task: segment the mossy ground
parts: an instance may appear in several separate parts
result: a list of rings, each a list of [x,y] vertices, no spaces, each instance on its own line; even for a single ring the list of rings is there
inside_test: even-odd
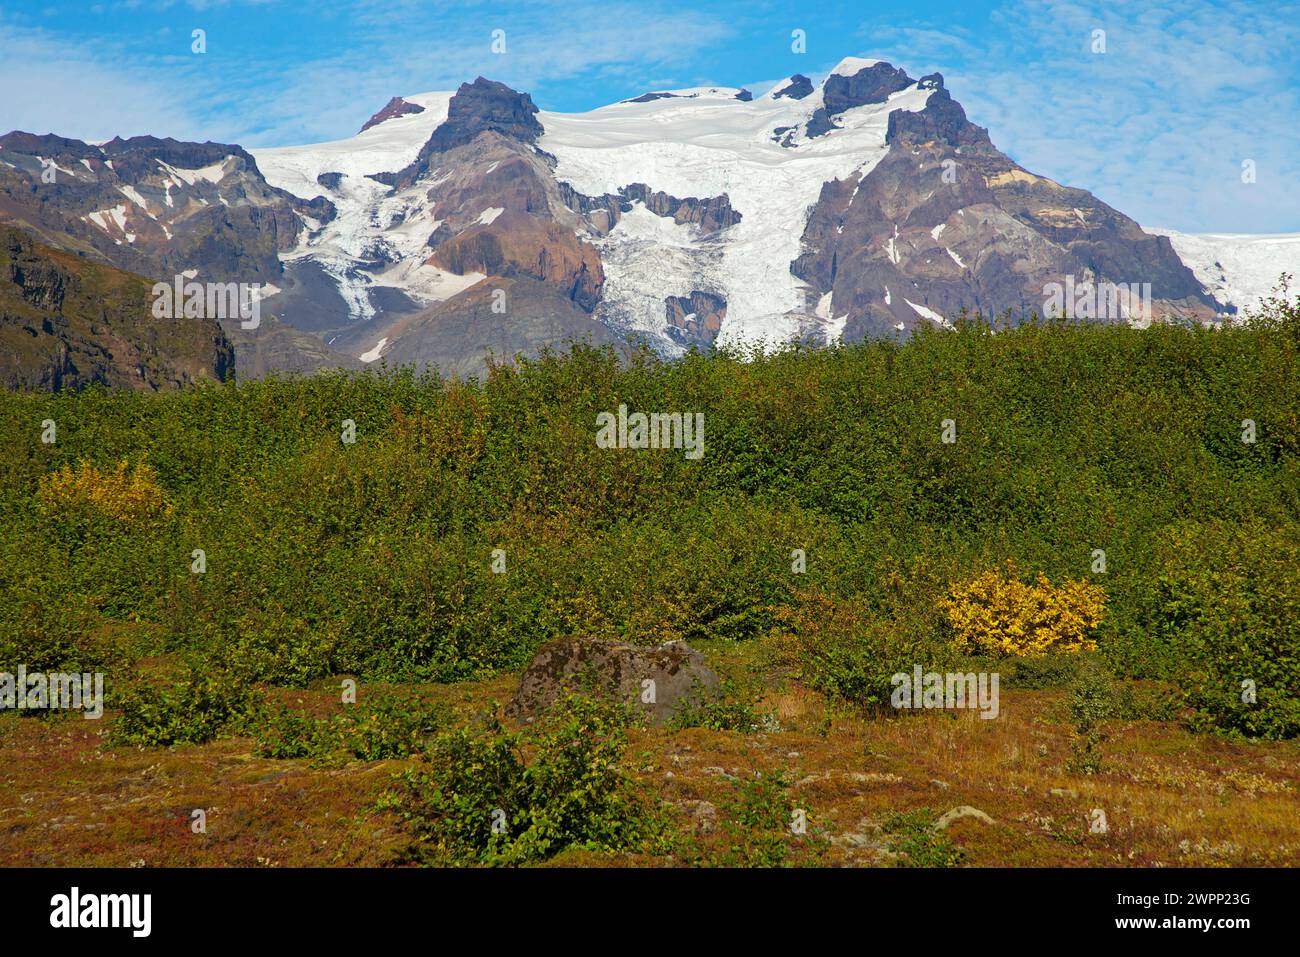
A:
[[[566,851],[548,863],[575,866],[671,866],[718,862],[733,837],[727,822],[741,781],[780,772],[789,783],[788,804],[807,812],[806,835],[785,834],[786,863],[834,866],[890,866],[899,862],[884,824],[901,811],[973,805],[996,822],[961,819],[944,832],[968,866],[1294,866],[1300,863],[1300,754],[1296,742],[1252,742],[1189,732],[1176,720],[1108,721],[1101,773],[1086,775],[1069,771],[1074,736],[1063,715],[1064,689],[1003,689],[999,720],[983,720],[974,713],[924,712],[900,718],[861,715],[777,675],[767,680],[758,709],[774,716],[782,729],[747,734],[699,729],[633,729],[624,766],[669,812],[677,833],[673,851],[653,856]],[[407,839],[393,817],[374,808],[402,761],[316,763],[255,757],[252,738],[236,737],[166,749],[107,748],[103,737],[115,715],[109,711],[101,721],[4,716],[0,722],[0,864],[55,866],[383,866],[396,862]],[[519,678],[510,673],[485,681],[419,686],[420,691],[465,719],[510,697]],[[321,715],[339,708],[337,684],[329,680],[302,690],[271,689],[268,698]],[[723,672],[746,673],[775,651],[756,641],[743,647],[720,642],[706,653]],[[207,833],[192,833],[191,813],[200,807],[207,813]],[[1107,832],[1093,833],[1094,808],[1105,812]],[[702,800],[717,809],[709,822],[693,812]]]

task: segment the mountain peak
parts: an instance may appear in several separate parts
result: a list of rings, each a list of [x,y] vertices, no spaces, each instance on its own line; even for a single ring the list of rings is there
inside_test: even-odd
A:
[[[892,95],[910,87],[914,82],[903,69],[894,67],[885,61],[849,57],[843,60],[822,84],[822,105],[811,117],[807,127],[807,136],[818,137],[838,127],[834,119],[854,107],[886,103]]]
[[[363,132],[389,119],[405,115],[424,112],[424,107],[409,101],[399,96],[394,96],[381,110],[372,115],[362,127],[359,132]]]
[[[800,74],[794,74],[773,87],[769,95],[773,99],[787,98],[794,99],[802,99],[812,94],[815,90],[809,77]]]
[[[426,148],[436,151],[444,151],[455,145],[470,142],[479,132],[490,131],[526,142],[534,142],[542,132],[542,127],[536,118],[538,111],[529,94],[517,91],[505,84],[479,76],[472,84],[463,83],[449,102],[447,120],[435,130]]]
[[[865,69],[869,69],[883,63],[887,66],[893,67],[884,61],[878,59],[850,56],[842,59],[831,72],[829,76],[853,76]]]

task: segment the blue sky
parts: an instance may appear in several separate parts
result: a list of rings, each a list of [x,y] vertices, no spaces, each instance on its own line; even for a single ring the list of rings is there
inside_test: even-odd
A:
[[[541,108],[578,112],[651,89],[712,84],[761,88],[796,71],[818,79],[845,55],[884,58],[918,76],[938,69],[975,123],[989,127],[993,142],[1028,169],[1092,192],[1144,224],[1198,232],[1300,232],[1300,3],[1172,1],[1157,4],[1030,0],[787,3],[546,0],[504,3],[415,0],[111,0],[84,2],[0,1],[0,132],[15,128],[95,140],[144,133],[255,146],[294,144],[349,136],[392,95],[447,89],[481,74],[530,92]],[[193,29],[206,30],[207,53],[191,53]],[[491,52],[493,30],[505,30],[506,54]],[[1105,30],[1106,53],[1091,52],[1093,30]],[[806,31],[806,53],[792,52],[791,33]],[[1242,183],[1242,162],[1254,161],[1255,183]]]

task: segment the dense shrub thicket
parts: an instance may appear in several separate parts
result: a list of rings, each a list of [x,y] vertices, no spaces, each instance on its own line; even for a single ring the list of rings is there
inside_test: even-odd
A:
[[[1088,635],[1117,674],[1177,681],[1208,724],[1264,735],[1300,732],[1297,608],[1300,592],[1300,326],[1292,314],[1266,328],[1200,329],[1034,324],[995,334],[976,322],[910,340],[752,357],[696,354],[672,363],[587,348],[496,369],[484,383],[461,384],[399,370],[207,387],[168,394],[0,394],[0,667],[106,669],[110,694],[127,683],[139,659],[165,654],[233,679],[297,685],[334,673],[385,681],[456,680],[521,666],[542,641],[576,633],[651,643],[673,638],[742,640],[779,630],[809,682],[846,697],[872,700],[891,672],[946,661],[955,638],[940,603],[961,583],[1013,563],[1029,581],[1088,581],[1105,590],[1105,617]],[[623,404],[631,411],[704,413],[704,453],[598,448],[595,417]],[[147,499],[151,507],[109,509],[92,521],[91,466]],[[168,697],[130,698],[135,714],[167,706]],[[57,487],[76,500],[76,522],[59,512]],[[57,424],[57,443],[41,443],[44,420]],[[342,442],[345,419],[355,423],[356,443]]]

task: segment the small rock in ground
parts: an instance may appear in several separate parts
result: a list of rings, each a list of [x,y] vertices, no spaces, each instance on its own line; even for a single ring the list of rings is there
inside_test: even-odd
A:
[[[706,800],[687,800],[680,803],[690,816],[695,832],[702,834],[710,834],[716,829],[717,811],[715,804]]]
[[[943,830],[956,820],[967,817],[972,817],[986,824],[993,824],[994,820],[986,813],[974,807],[967,805],[961,805],[951,809],[940,817],[934,824],[934,829]]]

